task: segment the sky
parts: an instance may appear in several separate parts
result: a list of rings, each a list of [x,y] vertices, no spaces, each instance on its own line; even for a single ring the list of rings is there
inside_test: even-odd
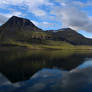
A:
[[[63,28],[71,28],[75,30],[80,33],[89,38],[92,38],[92,0],[0,0],[0,25],[4,24],[10,17],[15,16],[26,18],[33,22],[35,25],[42,29],[47,30],[55,30]]]

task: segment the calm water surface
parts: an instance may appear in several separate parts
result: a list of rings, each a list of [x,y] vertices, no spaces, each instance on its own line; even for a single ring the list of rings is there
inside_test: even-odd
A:
[[[0,92],[91,92],[92,90],[92,53],[88,51],[67,51],[69,50],[64,51],[56,50],[22,50],[18,49],[20,50],[1,50],[0,53]]]

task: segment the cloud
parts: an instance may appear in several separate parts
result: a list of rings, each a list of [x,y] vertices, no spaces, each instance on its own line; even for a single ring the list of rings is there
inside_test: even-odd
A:
[[[67,7],[60,10],[62,11],[59,13],[60,14],[56,16],[59,17],[60,17],[62,21],[63,25],[64,26],[68,26],[76,28],[80,28],[79,29],[87,25],[88,23],[89,25],[90,19],[85,13],[74,7],[69,8]]]
[[[90,0],[89,0],[86,2],[76,1],[76,0],[72,2],[73,4],[78,6],[83,7],[92,6],[92,1]]]
[[[39,22],[32,20],[31,20],[34,24],[40,28],[41,27],[45,29],[46,29],[57,26],[57,24],[56,23],[52,23],[44,21],[43,22]]]
[[[20,13],[22,12],[16,11],[11,12],[13,13],[9,13],[3,14],[5,13],[0,13],[0,25],[4,24],[10,17],[15,16],[19,16],[20,17],[24,15],[25,14]]]
[[[4,16],[0,14],[0,25],[6,22],[7,19],[8,21],[7,17]]]
[[[0,4],[7,5],[13,5],[22,4],[24,0],[1,0],[0,3]]]
[[[30,12],[37,16],[41,16],[41,17],[46,15],[46,11],[40,8],[42,6],[49,6],[49,7],[53,4],[51,3],[47,0],[33,0],[35,1],[31,0],[26,0],[25,3],[26,6],[27,4],[29,11]]]
[[[18,11],[13,12],[8,14],[2,14],[9,18],[13,16],[20,16],[20,17],[24,15],[20,12]]]
[[[1,0],[0,3],[0,8],[3,7],[9,9],[9,7],[10,5],[17,6],[25,10],[29,13],[34,15],[37,19],[42,21],[44,22],[38,22],[37,20],[36,24],[42,27],[47,28],[54,26],[53,27],[53,28],[57,26],[57,21],[60,26],[60,22],[62,27],[70,27],[76,30],[83,30],[88,32],[92,32],[91,28],[92,26],[92,16],[88,16],[90,15],[86,13],[88,12],[82,9],[86,8],[84,7],[92,6],[92,1],[90,0],[86,1],[88,2],[84,2],[77,0],[52,0],[54,1],[48,0]],[[21,13],[22,11],[21,12],[17,11],[13,11],[7,14],[4,14],[4,16],[9,17],[13,15],[20,16],[24,17],[23,16],[23,13]],[[5,21],[5,19],[3,20],[2,16],[0,19],[1,23]],[[54,21],[54,23],[49,23],[49,21]],[[46,7],[47,9],[47,10],[44,8],[42,7]],[[54,3],[57,2],[58,4]]]
[[[36,10],[32,10],[32,13],[36,14],[34,15],[37,16],[45,16],[46,14],[47,13],[42,10],[38,9]]]
[[[50,12],[55,15],[56,15],[57,20],[60,21],[61,21],[63,27],[70,27],[76,30],[83,30],[88,32],[92,32],[92,16],[90,16],[86,13],[88,12],[83,11],[81,7],[82,6],[83,6],[86,5],[84,6],[91,5],[92,3],[90,3],[90,5],[88,1],[87,4],[79,2],[78,0],[78,2],[75,0],[76,1],[74,5],[74,1],[70,2],[72,3],[68,2],[68,1],[69,0],[65,0],[64,2],[61,0],[62,1],[58,0],[59,3],[61,3],[60,6],[54,8],[53,11]],[[80,5],[80,7],[79,7],[76,5]],[[66,1],[67,1],[67,3],[65,2]]]
[[[47,6],[49,5],[49,7],[53,4],[48,1],[50,0],[2,0],[1,2],[0,0],[0,5],[3,5],[3,7],[8,7],[9,5],[13,5],[20,6],[25,7],[23,6],[27,7],[26,11],[27,10],[32,13],[36,16],[45,16],[46,15],[46,11],[40,8],[40,6],[44,6],[42,5]]]

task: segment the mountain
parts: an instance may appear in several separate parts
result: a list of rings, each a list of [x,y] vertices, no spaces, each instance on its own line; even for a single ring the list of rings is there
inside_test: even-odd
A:
[[[80,34],[74,30],[70,28],[64,28],[57,31],[57,32],[53,34],[54,38],[54,39],[59,40],[65,41],[74,45],[92,45],[92,39],[87,38]]]
[[[61,41],[69,43],[73,45],[92,45],[92,39],[87,38],[80,34],[76,31],[70,28],[65,28],[57,30],[49,30],[45,31],[35,26],[30,20],[24,18],[16,17],[18,16],[14,16],[12,17],[4,24],[0,27],[0,42],[8,41],[11,40],[23,42],[39,43],[44,42],[48,40],[52,40],[56,42],[57,41]]]
[[[26,31],[24,30],[29,31],[39,31],[37,32],[41,31],[42,31],[42,30],[35,26],[31,21],[27,19],[14,16],[12,17],[2,26],[0,26],[4,29],[2,30],[6,30],[6,29],[11,32],[20,31],[18,30],[22,31]]]
[[[27,19],[14,16],[12,17],[4,24],[0,27],[0,38],[1,40],[12,39],[10,38],[17,40],[15,39],[20,40],[29,39],[31,36],[33,31],[34,32],[42,32],[42,30],[34,25],[32,22]]]

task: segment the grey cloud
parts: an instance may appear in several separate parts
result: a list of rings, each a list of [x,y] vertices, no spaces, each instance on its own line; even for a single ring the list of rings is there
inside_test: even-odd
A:
[[[92,17],[88,16],[86,12],[81,10],[81,8],[79,8],[75,6],[75,7],[70,5],[69,3],[66,3],[66,5],[62,7],[63,6],[60,6],[52,10],[54,11],[50,12],[55,15],[56,15],[56,16],[59,22],[60,20],[61,22],[63,27],[70,27],[76,30],[83,30],[88,32],[92,32]],[[73,3],[72,1],[71,3]]]
[[[91,0],[87,0],[87,2],[83,2],[74,0],[73,3],[75,5],[80,6],[78,7],[83,7],[92,6],[92,1]]]
[[[89,17],[83,12],[78,9],[77,9],[73,7],[69,8],[66,8],[62,9],[62,14],[61,12],[62,17],[61,18],[63,21],[63,25],[69,25],[73,27],[75,26],[78,27],[84,26],[89,23]]]
[[[92,6],[92,0],[86,0],[86,2],[81,1],[77,0],[53,0],[62,4],[63,3],[74,6],[83,7]]]
[[[4,23],[8,20],[8,18],[2,15],[0,15],[0,25]]]

